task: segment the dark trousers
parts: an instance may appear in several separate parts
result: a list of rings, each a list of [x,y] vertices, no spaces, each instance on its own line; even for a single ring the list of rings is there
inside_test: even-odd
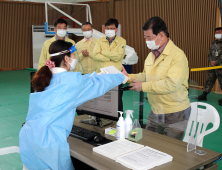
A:
[[[186,125],[188,121],[190,115],[191,109],[191,107],[188,108],[182,111],[173,113],[163,114],[156,114],[151,111],[148,118],[147,124],[145,128],[151,131],[171,137],[177,139],[182,140],[184,132],[186,128]],[[170,128],[170,125],[177,123],[180,122],[181,122],[181,126],[179,123],[178,129],[181,129],[179,130]],[[184,127],[184,122],[186,123]]]
[[[215,83],[217,78],[218,78],[219,83],[221,87],[222,90],[222,69],[216,69],[214,70],[208,70],[207,74],[207,78],[204,85],[203,90],[204,92],[209,93],[210,93]]]

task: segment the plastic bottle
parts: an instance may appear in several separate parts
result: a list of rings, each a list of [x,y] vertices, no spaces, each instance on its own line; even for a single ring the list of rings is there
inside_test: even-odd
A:
[[[117,120],[116,131],[116,138],[119,139],[124,139],[125,137],[125,122],[123,116],[123,112],[119,111],[116,111],[120,113],[120,116],[118,122]]]
[[[125,138],[129,138],[128,137],[129,132],[132,130],[132,120],[130,116],[131,115],[133,119],[133,113],[132,115],[133,111],[134,110],[126,110],[125,113],[126,113],[125,124]]]

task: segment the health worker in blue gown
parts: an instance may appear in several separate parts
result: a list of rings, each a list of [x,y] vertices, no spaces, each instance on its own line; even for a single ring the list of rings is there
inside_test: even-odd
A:
[[[76,107],[86,102],[87,101],[105,94],[108,91],[122,83],[124,76],[123,74],[107,74],[97,75],[95,72],[91,74],[82,75],[78,72],[66,72],[74,69],[77,62],[73,52],[76,51],[75,47],[71,43],[60,40],[57,40],[51,44],[49,50],[50,56],[50,60],[47,60],[45,66],[41,67],[34,76],[32,80],[32,85],[37,92],[30,94],[29,104],[29,108],[25,124],[22,128],[19,134],[20,153],[23,164],[30,170],[44,170],[48,169],[53,170],[73,170],[74,168],[71,160],[69,146],[67,139],[71,131],[74,120],[76,109]]]

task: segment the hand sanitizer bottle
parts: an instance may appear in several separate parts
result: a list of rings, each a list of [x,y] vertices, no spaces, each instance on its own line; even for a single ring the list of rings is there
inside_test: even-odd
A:
[[[124,139],[125,137],[125,122],[123,117],[121,116],[123,116],[123,112],[119,111],[116,111],[120,113],[120,116],[118,121],[116,125],[116,138],[119,139]]]
[[[126,110],[125,113],[126,113],[125,124],[125,138],[129,138],[128,137],[129,132],[132,130],[132,120],[130,116],[131,115],[133,119],[133,113],[132,115],[133,111],[134,110]]]

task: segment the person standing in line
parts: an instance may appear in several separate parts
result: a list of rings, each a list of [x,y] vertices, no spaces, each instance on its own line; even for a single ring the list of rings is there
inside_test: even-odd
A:
[[[40,56],[38,67],[38,70],[43,66],[45,65],[45,61],[50,59],[49,48],[52,43],[57,40],[64,40],[64,41],[72,43],[74,46],[75,44],[75,42],[73,40],[66,37],[67,32],[67,28],[68,24],[67,21],[61,18],[59,18],[54,21],[54,31],[56,34],[53,38],[49,39],[44,42]]]
[[[122,73],[131,78],[132,82],[129,86],[131,86],[130,90],[146,92],[149,102],[151,106],[152,110],[149,115],[146,127],[146,129],[177,139],[182,140],[184,134],[176,130],[170,131],[169,125],[180,122],[179,126],[181,130],[185,131],[184,124],[187,124],[190,114],[191,108],[190,103],[188,96],[188,82],[189,74],[188,61],[186,56],[183,51],[174,44],[168,37],[168,31],[167,27],[165,23],[161,18],[157,17],[152,17],[144,23],[142,28],[147,46],[151,51],[148,55],[145,61],[144,65],[144,69],[142,73],[136,74],[128,74],[122,65]]]
[[[96,71],[97,73],[100,72],[100,68],[111,66],[115,66],[120,72],[122,69],[121,67],[123,58],[125,56],[126,40],[123,38],[116,35],[118,31],[118,27],[119,23],[117,19],[110,18],[112,19],[107,20],[105,24],[105,31],[106,37],[101,37],[103,38],[98,39],[93,52],[93,58],[95,61],[99,61],[97,63],[97,67]]]
[[[97,65],[97,60],[96,62],[93,58],[93,52],[95,45],[97,41],[92,35],[93,35],[93,25],[89,22],[84,22],[81,27],[84,37],[82,40],[77,43],[76,42],[76,47],[79,55],[79,59],[81,60],[82,65],[85,72],[85,74],[91,73],[95,71],[96,71]],[[78,71],[80,71],[78,67],[78,65],[76,69]]]

